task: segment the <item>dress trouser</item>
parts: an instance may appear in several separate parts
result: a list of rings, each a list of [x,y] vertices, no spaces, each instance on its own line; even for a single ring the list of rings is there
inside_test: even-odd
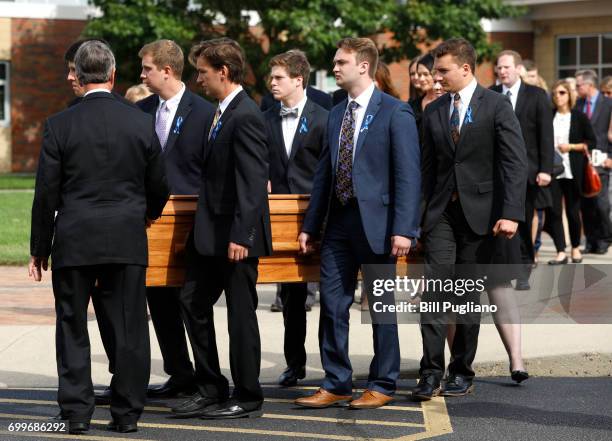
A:
[[[56,313],[56,347],[59,382],[58,401],[63,416],[74,422],[89,422],[94,410],[94,396],[91,374],[90,343],[87,328],[87,310],[90,294],[97,295],[98,315],[108,327],[106,331],[112,351],[108,356],[114,363],[114,373],[110,385],[112,392],[110,409],[113,419],[120,424],[130,424],[136,422],[143,411],[150,372],[150,349],[145,296],[145,266],[117,264],[59,268],[52,271]],[[93,291],[97,279],[100,289]]]
[[[563,208],[563,201],[565,201],[565,206],[571,242],[573,248],[580,246],[581,230],[580,209],[581,197],[579,190],[573,179],[554,179],[551,185],[553,204],[552,208],[547,209],[547,222],[550,222],[549,227],[557,252],[565,251],[566,246],[565,233],[562,220]]]
[[[611,232],[612,228],[610,224],[609,213],[610,215],[610,202],[608,198],[609,176],[608,170],[604,173],[598,173],[602,184],[602,190],[596,197],[590,198],[582,198],[581,206],[585,233],[587,244],[594,248],[598,248],[607,247],[611,236]]]
[[[387,255],[376,255],[370,247],[364,231],[357,203],[353,201],[344,207],[334,200],[331,205],[330,215],[321,248],[320,305],[319,341],[322,364],[325,371],[325,378],[321,388],[336,394],[349,396],[352,392],[352,368],[349,356],[349,311],[354,299],[358,272],[362,264],[380,264],[395,269],[394,261]],[[395,392],[400,365],[400,356],[397,323],[378,323],[374,321],[372,325],[373,335],[374,356],[370,365],[367,388],[389,395]],[[393,304],[393,298],[388,296],[387,301]]]
[[[534,262],[535,258],[535,254],[534,245],[532,237],[532,230],[533,218],[535,210],[535,201],[538,189],[537,185],[528,184],[527,187],[525,203],[525,220],[519,223],[518,229],[521,240],[521,246],[520,244],[522,262],[526,264],[530,264]]]
[[[221,373],[215,334],[213,307],[224,291],[228,318],[230,366],[234,387],[231,399],[248,411],[259,409],[263,401],[263,394],[259,381],[261,358],[260,337],[256,313],[258,299],[256,290],[258,257],[250,257],[238,263],[230,263],[226,256],[206,256],[198,255],[191,238],[188,243],[188,252],[185,282],[180,294],[181,306],[195,361],[195,380],[199,390],[203,396],[226,400],[229,395],[229,386],[227,378]]]
[[[295,369],[305,366],[306,362],[305,339],[306,341],[306,315],[305,304],[308,293],[307,283],[283,283],[280,287],[280,295],[283,307],[284,331],[284,353],[287,366]]]
[[[149,287],[146,291],[148,306],[164,363],[164,370],[176,384],[188,384],[193,382],[194,370],[190,360],[184,326],[179,299],[181,288],[171,287]]]
[[[449,203],[438,224],[425,235],[425,266],[426,279],[439,279],[444,280],[456,278],[474,279],[479,276],[479,264],[491,262],[494,249],[491,237],[476,234],[470,228],[461,207],[460,200]],[[471,380],[474,376],[472,364],[476,354],[480,323],[480,314],[472,312],[467,314],[454,314],[450,317],[442,312],[433,311],[421,313],[421,331],[423,343],[423,355],[420,366],[420,376],[433,375],[440,380],[445,370],[444,352],[448,322],[456,322],[456,332],[451,351],[451,362],[448,367],[450,375],[461,375]],[[442,303],[447,300],[466,304],[470,301],[479,302],[478,295],[465,295],[459,298],[453,293],[425,292],[422,301]]]

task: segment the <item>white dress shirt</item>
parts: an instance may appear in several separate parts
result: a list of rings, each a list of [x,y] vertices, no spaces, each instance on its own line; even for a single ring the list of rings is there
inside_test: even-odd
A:
[[[468,107],[475,90],[478,84],[474,77],[471,82],[464,88],[458,92],[461,99],[461,103],[459,111],[460,120],[459,129],[460,131],[463,124],[464,118],[467,112]],[[454,109],[454,99],[455,93],[452,93],[451,96],[450,104],[449,121]]]
[[[358,105],[354,112],[355,127],[352,156],[353,154],[353,161],[354,161],[357,143],[361,128],[365,115],[368,105],[374,92],[375,86],[373,81],[370,86],[363,91],[359,96],[355,97],[348,96],[348,100],[347,107],[345,111],[345,116],[348,109],[348,105],[351,101],[355,101]]]
[[[512,104],[513,110],[516,110],[516,104],[519,91],[521,85],[521,81],[519,78],[515,83],[514,85],[509,88],[504,85],[502,87],[502,93],[507,96],[507,92],[510,91],[511,93],[510,97],[509,97]]]
[[[111,93],[111,91],[105,88],[98,88],[90,90],[83,95],[84,97],[88,95],[93,93],[100,92]]]
[[[573,175],[571,170],[570,157],[570,153],[568,152],[563,153],[558,150],[558,146],[562,144],[569,144],[569,138],[571,119],[571,113],[566,113],[564,114],[557,112],[554,117],[553,121],[554,133],[554,145],[561,155],[563,159],[564,172],[556,177],[559,179],[573,179]]]
[[[243,89],[241,85],[239,85],[236,89],[227,96],[224,100],[219,103],[219,107],[222,115],[225,110],[236,96],[240,93]]]
[[[158,106],[156,112],[156,122],[158,117],[164,101],[166,104],[166,106],[169,112],[168,123],[171,124],[175,117],[179,104],[186,89],[185,84],[181,82],[181,88],[179,92],[172,97],[167,100],[163,100],[160,96]]]
[[[307,101],[306,94],[304,97],[293,109],[297,107],[298,111],[297,116],[286,116],[281,118],[281,124],[284,142],[287,155],[289,158],[291,151],[292,145],[299,123],[302,113]]]

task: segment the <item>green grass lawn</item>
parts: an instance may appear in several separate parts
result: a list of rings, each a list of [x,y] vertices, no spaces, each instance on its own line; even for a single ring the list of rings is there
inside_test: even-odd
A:
[[[30,233],[32,200],[34,195],[33,191],[0,191],[0,265],[19,265],[27,263],[29,259],[29,245]]]
[[[13,189],[33,189],[35,181],[35,174],[0,174],[0,190]]]

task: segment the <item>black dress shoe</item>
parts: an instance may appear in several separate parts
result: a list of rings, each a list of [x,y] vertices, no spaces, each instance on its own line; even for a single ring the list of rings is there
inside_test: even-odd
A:
[[[173,398],[191,396],[197,392],[197,387],[191,382],[180,382],[171,378],[161,385],[150,385],[147,390],[147,396],[151,398]]]
[[[444,396],[463,396],[473,392],[474,387],[471,380],[469,380],[464,377],[460,375],[449,375],[448,381],[447,381],[441,394]]]
[[[554,260],[549,260],[548,263],[550,265],[564,265],[568,263],[568,258],[567,255],[564,259],[560,260],[552,259]]]
[[[431,398],[439,395],[441,390],[440,381],[439,379],[432,375],[424,377],[421,377],[416,387],[412,391],[412,401],[422,401],[431,400]]]
[[[137,424],[136,422],[132,423],[122,424],[118,423],[113,420],[106,426],[106,429],[110,431],[114,431],[120,433],[130,433],[137,432],[138,430]]]
[[[201,416],[211,406],[223,402],[224,400],[218,398],[208,397],[203,397],[200,393],[196,393],[189,399],[177,406],[171,409],[175,417],[180,418],[185,418]]]
[[[607,245],[606,247],[599,247],[595,249],[592,250],[592,253],[595,254],[599,255],[603,255],[607,254],[608,250],[608,249]]]
[[[282,386],[287,387],[295,386],[299,379],[305,378],[305,366],[301,366],[296,368],[288,367],[285,370],[278,378],[278,384]]]
[[[83,434],[89,431],[90,425],[89,423],[83,422],[74,422],[70,421],[68,425],[68,432],[71,434],[77,434],[75,435]]]
[[[100,405],[110,405],[111,401],[112,392],[110,387],[106,387],[104,390],[100,391],[96,391],[94,392],[95,400],[95,404]]]
[[[225,419],[248,418],[253,418],[262,416],[263,413],[260,408],[253,410],[246,410],[238,404],[230,404],[228,405],[220,406],[211,410],[206,411],[201,417],[203,419]]]
[[[512,380],[519,384],[529,378],[529,375],[527,371],[517,370],[513,370],[515,371],[511,371],[511,376]]]

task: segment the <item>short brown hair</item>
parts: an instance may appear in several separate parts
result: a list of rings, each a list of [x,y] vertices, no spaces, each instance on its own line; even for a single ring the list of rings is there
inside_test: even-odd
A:
[[[307,88],[310,72],[310,66],[306,54],[300,50],[294,49],[275,56],[269,61],[269,68],[271,69],[276,66],[285,68],[290,78],[295,78],[301,76],[303,79],[303,87]]]
[[[448,54],[454,57],[460,65],[467,64],[470,66],[472,72],[474,74],[477,57],[474,47],[464,38],[452,38],[443,42],[432,51],[435,58],[440,58],[443,56]]]
[[[552,91],[551,97],[554,106],[556,107],[556,104],[554,102],[554,92],[557,87],[563,87],[567,92],[569,96],[569,108],[571,109],[575,106],[577,98],[575,90],[571,86],[570,82],[564,79],[562,79],[555,82],[552,87],[551,91]]]
[[[189,62],[194,66],[196,66],[198,58],[203,57],[215,70],[220,70],[225,66],[228,70],[228,78],[232,83],[239,84],[243,83],[246,68],[244,52],[240,46],[236,41],[226,37],[203,41],[193,46],[190,51],[189,57]]]
[[[523,61],[521,56],[517,51],[511,50],[503,50],[497,55],[495,65],[497,65],[499,60],[502,56],[511,56],[513,59],[515,66],[523,65]]]
[[[182,50],[178,44],[171,40],[162,39],[147,44],[142,47],[138,54],[139,57],[142,58],[147,55],[151,55],[153,60],[153,64],[160,70],[167,66],[171,68],[176,78],[180,80],[184,67],[184,55]]]
[[[368,38],[358,38],[348,37],[340,40],[336,46],[339,49],[343,49],[351,52],[355,52],[356,62],[359,63],[366,61],[369,63],[368,75],[373,79],[375,78],[379,57],[378,50],[374,42]]]

